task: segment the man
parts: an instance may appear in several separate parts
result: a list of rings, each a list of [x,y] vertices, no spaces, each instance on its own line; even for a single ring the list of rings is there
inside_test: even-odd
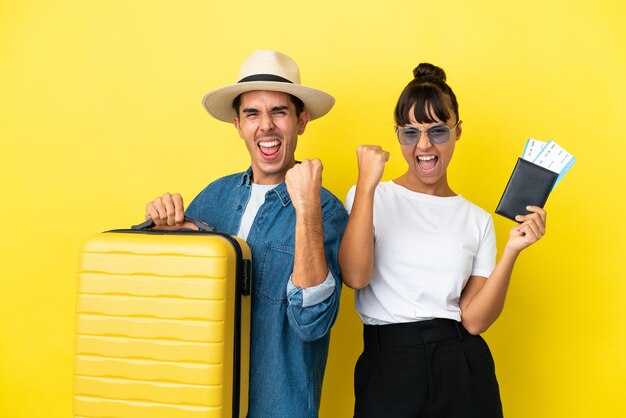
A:
[[[204,108],[220,121],[233,122],[251,157],[251,167],[245,172],[224,177],[213,182],[194,199],[186,211],[186,215],[205,221],[220,231],[243,237],[251,248],[253,262],[249,418],[301,418],[317,417],[330,336],[329,332],[338,312],[341,284],[337,255],[339,244],[348,219],[342,203],[321,185],[322,164],[318,159],[304,160],[297,165],[294,155],[299,135],[303,133],[308,122],[327,113],[334,104],[334,99],[324,92],[300,85],[299,69],[291,58],[274,51],[255,51],[242,65],[237,83],[214,90],[203,97]],[[166,194],[147,204],[146,218],[152,218],[159,228],[193,227],[183,222],[184,208],[180,194]]]

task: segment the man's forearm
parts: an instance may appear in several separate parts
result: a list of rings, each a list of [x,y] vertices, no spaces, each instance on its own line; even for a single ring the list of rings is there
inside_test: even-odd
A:
[[[325,255],[323,228],[321,212],[321,205],[317,204],[296,211],[296,225],[294,266],[292,280],[293,284],[301,288],[307,288],[318,285],[324,282],[328,274],[328,268]]]

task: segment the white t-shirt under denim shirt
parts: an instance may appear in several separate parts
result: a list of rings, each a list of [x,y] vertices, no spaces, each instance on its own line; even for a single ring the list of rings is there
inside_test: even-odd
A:
[[[253,183],[251,185],[251,194],[242,217],[240,227],[237,236],[245,240],[246,240],[255,218],[258,211],[261,206],[265,201],[265,197],[266,193],[276,187],[278,185],[264,185]]]
[[[373,220],[375,241],[374,246],[374,267],[371,282],[364,288],[356,291],[356,308],[364,324],[375,325],[421,321],[437,318],[461,320],[459,301],[462,291],[470,275],[489,277],[495,266],[496,246],[494,226],[490,214],[461,196],[439,197],[411,191],[389,180],[379,184],[375,192]],[[346,210],[351,213],[356,188],[353,185],[346,198]]]

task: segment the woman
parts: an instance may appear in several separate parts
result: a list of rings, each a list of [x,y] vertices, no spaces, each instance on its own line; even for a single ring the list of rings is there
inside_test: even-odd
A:
[[[364,325],[364,349],[355,368],[355,418],[473,417],[480,418],[502,417],[502,409],[493,361],[488,347],[479,334],[485,331],[501,313],[514,264],[520,252],[544,236],[546,213],[542,208],[531,206],[528,214],[516,216],[519,225],[513,227],[499,262],[495,263],[496,246],[493,222],[490,215],[452,190],[447,180],[447,170],[462,130],[455,94],[447,84],[444,70],[424,62],[414,69],[414,77],[401,94],[395,109],[396,132],[407,167],[406,173],[392,181],[379,183],[389,154],[377,146],[364,145],[357,148],[359,176],[356,186],[349,191],[345,204],[351,216],[340,247],[339,258],[344,283],[356,291],[356,307]]]

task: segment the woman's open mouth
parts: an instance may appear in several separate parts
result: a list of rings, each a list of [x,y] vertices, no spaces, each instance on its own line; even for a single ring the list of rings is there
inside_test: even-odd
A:
[[[430,174],[434,172],[437,166],[439,158],[434,155],[421,155],[417,157],[417,163],[419,170],[425,174]]]

